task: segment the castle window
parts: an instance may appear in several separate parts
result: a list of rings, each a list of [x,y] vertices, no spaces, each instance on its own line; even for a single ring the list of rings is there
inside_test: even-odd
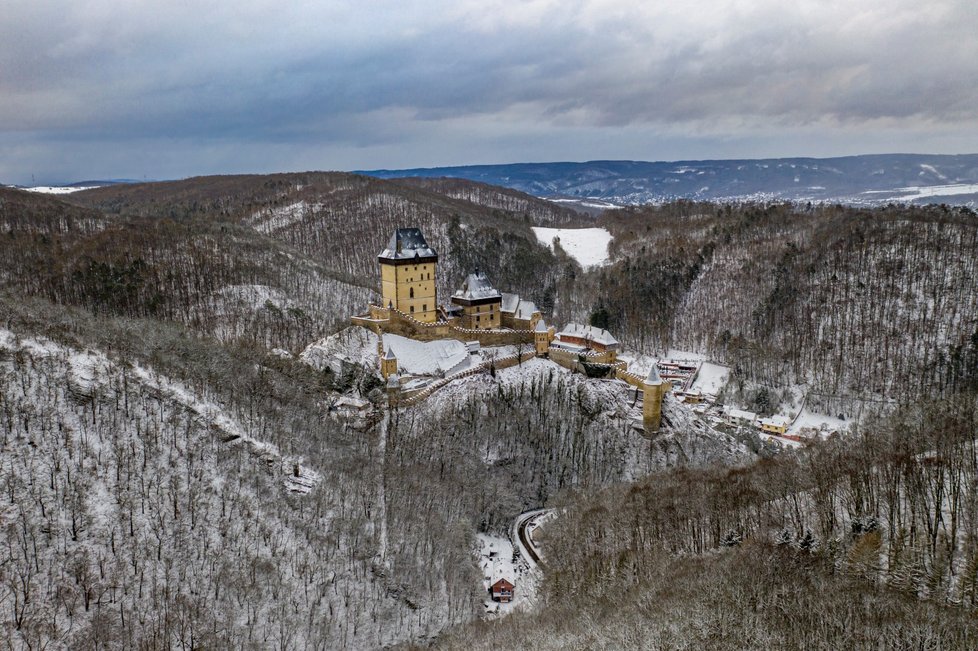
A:
[[[427,306],[428,305],[424,304],[422,306],[422,311],[427,311]]]
[[[414,289],[412,286],[409,291],[409,296],[410,298],[414,298]],[[412,310],[413,312],[413,307]]]
[[[410,308],[410,312],[413,313],[414,313],[415,309],[413,305],[411,305]]]

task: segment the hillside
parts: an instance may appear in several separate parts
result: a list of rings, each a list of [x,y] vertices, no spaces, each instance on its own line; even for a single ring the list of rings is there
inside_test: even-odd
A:
[[[376,255],[385,245],[393,230],[406,224],[420,227],[443,259],[438,290],[442,296],[450,295],[473,268],[491,269],[496,285],[528,296],[544,305],[552,304],[559,269],[553,257],[539,246],[529,227],[578,223],[580,216],[572,211],[520,193],[473,183],[435,184],[395,183],[342,173],[311,173],[263,176],[210,177],[174,182],[110,187],[76,193],[65,199],[115,215],[228,222],[248,228],[297,251],[345,282],[373,289],[377,285]]]
[[[905,399],[917,395],[939,395],[973,385],[978,374],[978,297],[973,290],[978,283],[978,220],[972,210],[941,207],[915,207],[862,210],[838,207],[744,206],[680,203],[607,212],[599,222],[613,234],[611,265],[580,275],[560,298],[563,318],[587,319],[596,314],[628,345],[650,351],[673,349],[699,351],[734,368],[737,383],[760,383],[781,391],[793,384],[807,384],[826,396]],[[857,408],[841,401],[836,409],[851,414]]]
[[[799,158],[657,162],[635,161],[607,161],[532,163],[369,171],[363,173],[381,178],[422,177],[452,177],[508,187],[537,196],[599,199],[620,204],[662,203],[681,199],[719,201],[754,201],[787,200],[799,202],[838,202],[856,205],[884,205],[888,203],[941,203],[975,206],[978,201],[978,155],[942,155],[886,154],[821,159]]]
[[[446,634],[436,647],[448,649],[492,649],[509,646],[543,649],[779,649],[972,648],[978,632],[973,610],[978,603],[978,547],[973,485],[976,477],[976,402],[973,394],[924,408],[908,409],[848,440],[836,440],[793,458],[786,456],[738,469],[673,470],[567,501],[560,515],[544,527],[544,606],[536,612],[464,627]]]
[[[511,619],[540,648],[590,639],[628,641],[668,635],[653,624],[682,610],[660,593],[689,581],[676,599],[710,613],[749,584],[765,563],[789,567],[755,594],[791,612],[809,612],[821,596],[847,590],[887,605],[888,620],[831,600],[835,614],[866,627],[904,624],[921,630],[928,618],[948,617],[936,635],[952,649],[970,629],[954,612],[910,598],[906,585],[963,602],[973,544],[962,538],[975,522],[966,488],[973,478],[974,415],[954,400],[897,414],[901,418],[815,453],[756,462],[756,437],[723,434],[670,395],[663,404],[664,429],[648,436],[635,429],[639,398],[623,383],[585,378],[541,360],[453,381],[416,406],[389,410],[372,340],[347,319],[377,297],[376,255],[396,226],[419,225],[441,256],[441,296],[475,265],[490,271],[495,285],[533,297],[557,326],[570,319],[603,321],[636,355],[678,347],[707,354],[733,367],[730,401],[775,403],[793,382],[810,382],[825,407],[851,412],[853,396],[916,403],[967,392],[978,380],[975,214],[947,207],[880,209],[679,203],[609,212],[597,222],[529,196],[469,182],[377,179],[319,173],[201,179],[95,189],[59,198],[0,189],[0,478],[8,499],[0,520],[9,555],[0,583],[3,645],[13,647],[383,648],[401,644],[522,645],[509,629],[473,623],[483,615],[477,535],[504,536],[519,512],[548,505],[565,509],[547,534],[559,557],[546,567],[543,610]],[[792,536],[810,529],[824,544],[867,514],[888,525],[912,526],[910,584],[874,568],[880,587],[831,572],[841,557],[787,556],[768,535],[791,516]],[[609,264],[585,270],[557,244],[549,250],[531,228],[583,225],[605,228],[612,234]],[[928,519],[938,493],[932,470],[957,479],[955,524]],[[748,640],[732,619],[705,619],[729,632],[732,648],[787,639],[773,624]],[[807,580],[818,597],[782,603],[770,594]],[[747,542],[724,556],[713,551],[732,528]],[[651,600],[662,605],[645,629],[633,622]],[[888,531],[880,549],[898,550],[898,527]],[[356,414],[341,406],[340,397],[367,400]],[[592,621],[596,639],[565,626]],[[678,636],[699,641],[701,632],[680,626]],[[826,503],[840,505],[838,516],[826,517]]]

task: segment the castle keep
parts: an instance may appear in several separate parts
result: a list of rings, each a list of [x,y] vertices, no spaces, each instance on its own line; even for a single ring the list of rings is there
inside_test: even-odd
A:
[[[438,257],[436,251],[429,246],[420,230],[416,228],[396,229],[387,246],[378,256],[381,269],[381,287],[384,306],[406,313],[418,321],[431,324],[437,320],[436,271]]]

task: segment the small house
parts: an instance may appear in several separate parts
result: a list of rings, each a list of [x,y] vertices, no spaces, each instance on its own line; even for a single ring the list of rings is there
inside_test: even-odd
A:
[[[753,412],[750,412],[737,409],[730,409],[726,411],[727,423],[731,425],[744,425],[749,426],[754,425],[757,420],[757,414]]]
[[[769,434],[779,435],[783,435],[787,433],[788,422],[781,418],[767,418],[759,420],[759,426],[762,431]]]
[[[606,330],[593,326],[585,326],[580,324],[570,323],[555,335],[559,343],[582,347],[586,349],[592,349],[599,352],[617,351],[619,347],[619,342]]]
[[[504,578],[502,578],[493,583],[490,589],[491,590],[492,600],[502,603],[507,603],[513,600],[515,586],[510,582]]]
[[[542,316],[541,312],[533,302],[522,298],[517,294],[503,293],[500,308],[502,326],[509,328],[521,330],[528,330],[533,329]]]

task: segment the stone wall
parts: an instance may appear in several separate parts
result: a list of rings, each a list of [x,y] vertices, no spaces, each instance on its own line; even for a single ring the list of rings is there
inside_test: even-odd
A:
[[[479,341],[481,346],[494,346],[526,344],[532,348],[535,334],[530,330],[486,330],[462,328],[451,322],[423,323],[400,311],[371,305],[369,315],[355,316],[351,319],[353,324],[367,328],[379,335],[386,333],[399,335],[422,341],[432,341],[442,339],[454,339],[464,342]]]

